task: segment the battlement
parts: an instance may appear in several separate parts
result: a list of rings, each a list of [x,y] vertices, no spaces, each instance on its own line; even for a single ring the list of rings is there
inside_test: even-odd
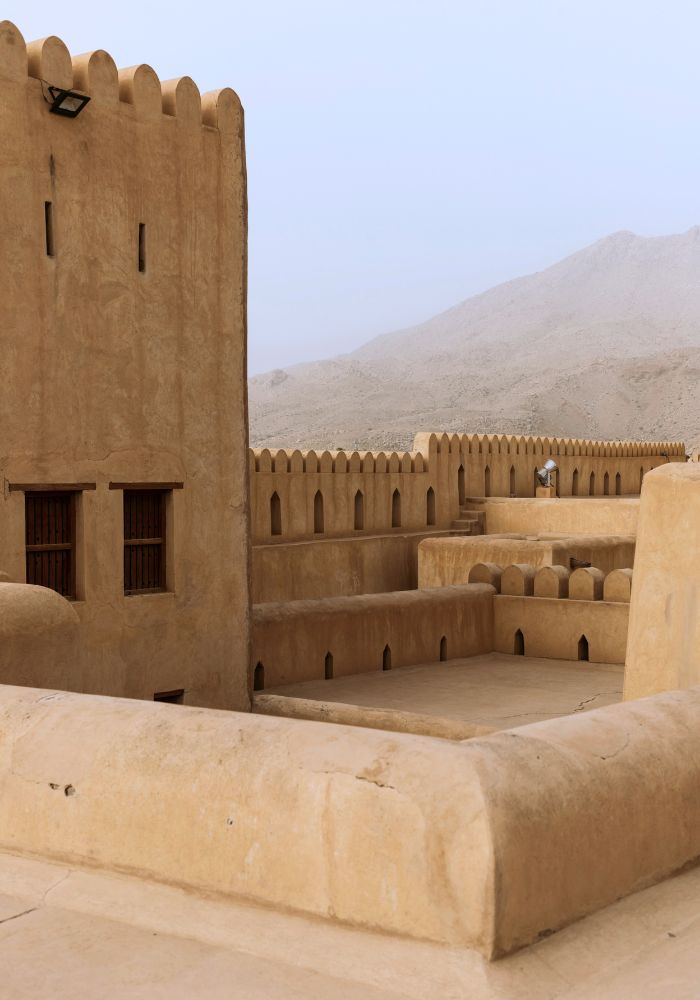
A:
[[[304,451],[296,450],[289,452],[283,449],[272,451],[265,449],[250,449],[251,472],[298,473],[421,473],[429,471],[426,457],[420,451],[397,453],[354,451],[349,453],[342,450],[317,452],[313,450]]]
[[[479,497],[533,497],[536,493],[538,468],[551,457],[559,466],[553,477],[557,496],[639,496],[643,476],[661,463],[685,461],[685,447],[682,442],[596,441],[584,439],[421,432],[415,435],[413,452],[252,449],[249,454],[253,535],[254,543],[299,541],[317,537],[357,537],[358,532],[378,534],[398,528],[415,532],[432,528],[468,533],[479,528],[479,514],[473,510]]]
[[[472,455],[527,455],[547,457],[581,456],[594,457],[630,457],[660,455],[686,458],[684,442],[615,441],[506,435],[450,434],[443,432],[420,432],[414,438],[414,448],[428,455],[432,453]]]
[[[90,95],[92,107],[109,110],[119,110],[146,121],[162,116],[178,119],[178,125],[186,129],[213,128],[223,132],[233,132],[240,129],[243,115],[240,99],[232,89],[226,88],[201,94],[195,83],[187,76],[161,82],[153,69],[146,64],[119,69],[108,52],[101,49],[72,57],[63,40],[53,36],[27,43],[15,25],[3,20],[0,24],[0,78],[17,81],[33,77],[38,87],[43,83],[66,89],[75,89]]]

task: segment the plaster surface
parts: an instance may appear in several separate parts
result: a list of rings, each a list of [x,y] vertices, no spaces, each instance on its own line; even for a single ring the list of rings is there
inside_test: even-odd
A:
[[[498,653],[490,653],[469,658],[343,677],[329,681],[313,681],[274,688],[273,694],[331,704],[341,703],[359,708],[398,712],[397,729],[403,725],[402,713],[418,713],[437,719],[487,727],[492,730],[512,728],[533,722],[597,708],[620,701],[622,696],[623,667],[609,664],[582,664],[564,660],[529,658]],[[280,699],[280,714],[286,713]],[[431,735],[443,735],[436,729]]]
[[[188,704],[248,709],[249,595],[246,370],[246,289],[247,217],[243,108],[230,89],[201,94],[190,78],[162,82],[148,65],[119,69],[104,50],[73,57],[60,38],[52,37],[26,45],[16,26],[0,20],[0,193],[1,353],[0,360],[0,567],[17,585],[26,582],[25,492],[34,486],[63,487],[77,496],[74,528],[75,611],[80,623],[77,649],[57,638],[55,655],[27,657],[20,647],[2,657],[0,679],[7,683],[48,685],[85,692],[149,699],[157,692],[183,688]],[[124,491],[119,485],[183,484],[166,493],[164,593],[124,594]],[[90,105],[73,121],[49,113],[43,94],[45,82],[90,93]]]
[[[631,568],[634,558],[635,540],[632,535],[597,536],[589,534],[562,535],[539,533],[534,531],[529,534],[509,534],[468,537],[432,538],[422,540],[418,548],[418,587],[428,589],[467,582],[472,569],[476,564],[489,563],[506,567],[513,564],[528,564],[536,569],[546,566],[558,565],[571,568],[571,560],[586,562],[607,573],[619,568]]]
[[[700,565],[698,559],[700,540],[700,467],[696,462],[685,465],[667,465],[646,476],[642,493],[639,532],[639,549],[636,556],[634,583],[631,591],[630,622],[626,658],[625,699],[634,699],[662,691],[695,686],[700,680]]]

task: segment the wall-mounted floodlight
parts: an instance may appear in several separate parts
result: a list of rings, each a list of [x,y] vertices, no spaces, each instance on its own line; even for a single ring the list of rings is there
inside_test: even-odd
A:
[[[548,459],[544,464],[542,468],[537,471],[537,477],[541,485],[545,487],[551,487],[552,483],[552,473],[558,470],[558,466],[552,459]]]
[[[85,107],[91,98],[87,95],[74,91],[47,85],[49,98],[46,98],[50,106],[48,110],[52,113],[71,118],[76,118]]]

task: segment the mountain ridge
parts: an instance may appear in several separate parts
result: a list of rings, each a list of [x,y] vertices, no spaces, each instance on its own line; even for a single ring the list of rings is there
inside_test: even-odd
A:
[[[700,225],[678,234],[645,238],[624,230],[609,235],[542,270],[507,281],[468,298],[418,325],[379,335],[348,354],[265,373],[250,379],[251,443],[257,446],[409,448],[415,431],[429,426],[452,431],[499,432],[597,438],[636,438],[683,439],[694,446],[700,437],[700,401],[696,401],[700,378]]]

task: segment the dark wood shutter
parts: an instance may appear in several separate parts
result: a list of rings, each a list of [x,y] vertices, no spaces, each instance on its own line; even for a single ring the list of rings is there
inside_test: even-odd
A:
[[[126,594],[163,591],[165,587],[165,504],[166,490],[124,490],[124,589]]]
[[[26,583],[43,586],[55,590],[64,597],[75,598],[75,492],[30,492],[25,494]]]

